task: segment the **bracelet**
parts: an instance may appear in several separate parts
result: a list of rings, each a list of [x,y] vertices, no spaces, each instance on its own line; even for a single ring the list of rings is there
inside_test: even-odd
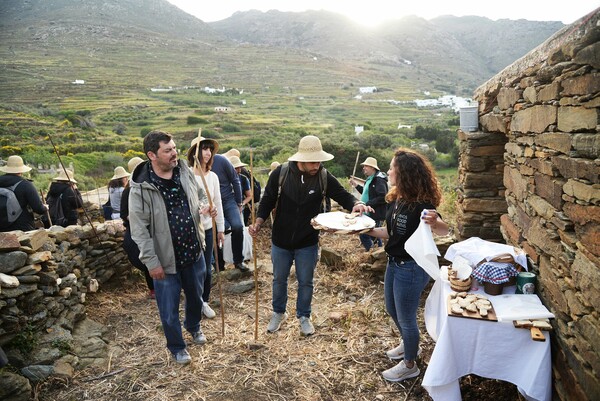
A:
[[[354,205],[354,206],[359,205],[364,205],[366,204],[362,201],[357,201]]]

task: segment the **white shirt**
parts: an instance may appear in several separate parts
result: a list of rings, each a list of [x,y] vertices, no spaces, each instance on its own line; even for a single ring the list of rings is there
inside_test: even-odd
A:
[[[224,219],[223,208],[221,200],[220,185],[218,177],[215,172],[209,171],[207,175],[204,176],[213,204],[217,209],[216,223],[217,227],[217,232],[224,232]],[[212,216],[201,214],[201,220],[205,230],[212,229]],[[197,175],[195,177],[200,187],[206,191],[201,177]]]

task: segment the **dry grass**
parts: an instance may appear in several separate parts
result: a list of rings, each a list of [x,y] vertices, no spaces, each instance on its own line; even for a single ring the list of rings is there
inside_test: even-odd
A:
[[[259,269],[259,332],[255,341],[255,292],[237,295],[224,292],[225,336],[221,336],[221,317],[217,306],[217,318],[202,321],[203,329],[209,340],[205,346],[192,345],[188,347],[194,361],[188,366],[175,364],[166,348],[155,303],[147,299],[143,280],[133,280],[117,287],[105,288],[91,298],[87,309],[89,317],[108,326],[112,352],[105,366],[78,371],[71,381],[55,379],[46,382],[36,388],[36,398],[40,400],[259,400],[431,400],[420,385],[433,345],[420,319],[424,352],[420,360],[421,374],[417,379],[391,385],[381,378],[380,372],[392,366],[382,352],[398,344],[398,334],[384,310],[382,280],[360,271],[357,266],[368,257],[359,248],[358,238],[354,236],[325,235],[321,243],[335,248],[344,254],[345,265],[333,270],[319,263],[316,273],[312,317],[317,333],[309,338],[301,337],[295,316],[296,285],[295,276],[291,277],[288,305],[289,319],[278,333],[266,334],[266,326],[271,314],[271,274]],[[270,263],[266,251],[269,239],[259,238],[258,265]],[[344,317],[335,323],[328,317],[332,311],[341,312]],[[213,300],[219,299],[216,285],[213,289]],[[186,339],[191,344],[191,337],[186,333]]]

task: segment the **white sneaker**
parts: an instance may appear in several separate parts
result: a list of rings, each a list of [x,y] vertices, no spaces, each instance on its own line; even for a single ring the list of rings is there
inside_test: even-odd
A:
[[[206,318],[211,319],[215,317],[217,315],[207,302],[203,302],[202,311],[202,312]]]
[[[304,316],[299,318],[301,334],[303,336],[309,336],[313,334],[314,334],[315,330],[310,318],[311,317],[304,317]]]
[[[421,373],[415,362],[412,368],[406,367],[404,359],[395,366],[389,369],[382,372],[382,375],[385,380],[393,382],[398,382],[407,379],[416,377]]]
[[[286,313],[276,313],[274,312],[270,321],[267,328],[267,332],[272,333],[277,332],[280,328],[282,323],[288,318],[288,314]]]
[[[394,360],[399,360],[404,359],[404,355],[405,353],[404,348],[404,344],[402,341],[399,346],[390,350],[386,351],[386,355],[389,359]],[[417,357],[421,355],[422,350],[420,346],[418,349]]]
[[[200,329],[196,332],[192,334],[193,342],[196,344],[202,345],[206,343],[207,341],[207,339],[203,332],[201,328],[198,328]]]
[[[183,349],[175,354],[173,356],[176,362],[183,365],[189,364],[191,361],[191,357],[187,350]]]

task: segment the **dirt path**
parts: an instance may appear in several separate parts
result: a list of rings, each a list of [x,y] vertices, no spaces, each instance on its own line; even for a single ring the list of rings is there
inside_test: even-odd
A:
[[[355,237],[326,236],[323,242],[343,253],[347,265],[334,270],[319,264],[316,274],[312,316],[317,333],[307,339],[299,336],[299,326],[294,316],[297,285],[293,276],[290,281],[288,308],[291,317],[276,334],[267,334],[265,330],[271,311],[271,274],[259,269],[259,322],[258,341],[254,340],[255,292],[236,295],[228,293],[224,296],[225,315],[225,336],[221,336],[221,319],[217,308],[217,318],[201,322],[209,343],[203,346],[189,345],[193,360],[191,364],[183,367],[174,363],[166,349],[155,303],[147,299],[142,277],[134,276],[131,281],[107,288],[90,297],[87,316],[108,326],[108,337],[114,350],[107,366],[79,371],[71,382],[53,379],[37,387],[37,400],[217,400],[253,401],[258,400],[431,400],[420,384],[434,345],[425,330],[421,315],[420,320],[424,352],[419,362],[422,374],[417,378],[394,384],[381,379],[380,372],[394,365],[382,353],[397,344],[399,336],[384,309],[381,279],[360,271],[358,265],[368,257],[362,253],[354,255],[359,240]],[[515,401],[519,399],[515,385],[468,376],[461,385],[465,400]],[[330,313],[336,311],[343,315],[339,321],[330,320]],[[267,265],[266,255],[260,254],[259,265]],[[213,287],[213,300],[218,299],[217,287]],[[103,378],[96,377],[117,372]]]

